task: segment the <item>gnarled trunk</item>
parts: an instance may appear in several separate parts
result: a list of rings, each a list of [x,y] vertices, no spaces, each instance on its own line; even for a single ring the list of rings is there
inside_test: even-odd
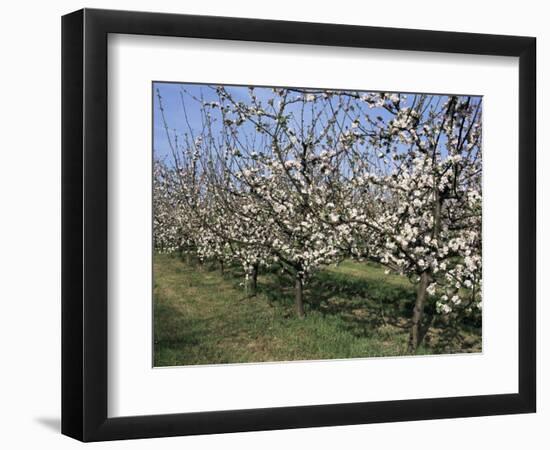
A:
[[[252,267],[252,272],[250,278],[250,283],[251,295],[255,296],[257,293],[257,288],[258,268],[258,264],[254,264]]]
[[[427,290],[430,280],[429,274],[425,271],[421,275],[419,284],[417,290],[417,294],[413,313],[412,322],[409,339],[409,351],[415,352],[421,343],[425,333],[422,331],[422,321],[424,314],[424,309],[426,298]]]
[[[412,322],[409,339],[409,351],[416,352],[418,347],[422,342],[430,324],[423,328],[422,323],[424,315],[424,309],[426,301],[428,284],[432,281],[429,271],[424,271],[421,275],[419,284],[417,288],[417,295],[413,312]],[[443,199],[436,186],[433,191],[434,195],[433,213],[434,225],[431,237],[437,242],[441,227],[441,214]]]
[[[296,274],[295,287],[295,306],[296,312],[299,318],[303,318],[305,316],[303,300],[303,282],[302,278],[300,274]]]

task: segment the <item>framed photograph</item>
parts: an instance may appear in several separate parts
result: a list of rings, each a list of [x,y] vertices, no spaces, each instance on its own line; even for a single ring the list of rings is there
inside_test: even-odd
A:
[[[83,441],[93,441],[536,412],[536,248],[535,141],[536,39],[524,37],[230,18],[84,9],[62,17],[62,433]]]

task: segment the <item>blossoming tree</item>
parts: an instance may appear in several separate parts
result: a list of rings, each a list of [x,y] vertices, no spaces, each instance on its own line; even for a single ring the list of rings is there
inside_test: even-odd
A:
[[[470,313],[481,307],[481,99],[464,96],[442,96],[383,94],[372,93],[360,97],[373,112],[358,120],[353,140],[368,140],[368,145],[360,148],[358,162],[351,183],[361,188],[366,193],[357,204],[361,213],[347,220],[351,227],[358,234],[369,232],[377,236],[376,242],[367,249],[366,257],[380,262],[392,270],[408,276],[417,286],[417,296],[412,316],[409,347],[414,351],[421,342],[427,327],[422,325],[427,295],[437,299],[435,312],[449,316]],[[388,119],[380,118],[382,111]]]

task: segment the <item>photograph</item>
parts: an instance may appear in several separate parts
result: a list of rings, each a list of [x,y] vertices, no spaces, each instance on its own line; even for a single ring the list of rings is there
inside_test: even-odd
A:
[[[477,95],[387,92],[322,88],[247,86],[156,81],[152,83],[153,171],[153,326],[155,367],[472,353],[482,352],[482,97]]]

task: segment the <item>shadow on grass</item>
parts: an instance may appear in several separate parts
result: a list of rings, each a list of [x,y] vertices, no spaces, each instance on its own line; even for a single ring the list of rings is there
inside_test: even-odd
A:
[[[343,329],[359,338],[387,336],[388,339],[394,339],[396,335],[400,335],[406,341],[410,327],[411,318],[416,296],[416,291],[413,285],[409,287],[402,283],[392,283],[385,279],[378,280],[372,276],[368,279],[330,271],[324,271],[316,274],[306,286],[305,299],[307,311],[316,311],[325,316],[338,316]],[[428,299],[421,330],[425,335],[424,347],[431,348],[430,352],[439,354],[448,353],[481,351],[481,323],[472,323],[461,321],[455,324],[448,323],[436,315],[434,299]],[[261,293],[273,303],[285,306],[292,313],[294,293],[292,287],[292,280],[288,275],[272,272],[264,278],[260,286]],[[419,349],[420,354],[427,349]]]
[[[334,315],[341,317],[346,330],[358,337],[366,337],[376,332],[380,327],[389,325],[407,329],[415,299],[414,287],[408,288],[389,284],[385,281],[367,280],[350,276],[346,274],[333,273],[328,271],[318,273],[307,283],[305,290],[305,301],[308,311],[319,311],[323,316]],[[294,293],[292,287],[292,281],[287,274],[271,273],[263,279],[259,288],[260,292],[272,302],[292,308],[294,300]]]
[[[405,354],[412,312],[416,296],[416,288],[405,279],[384,275],[382,268],[369,266],[344,264],[337,268],[332,267],[315,274],[305,287],[304,298],[307,316],[314,321],[325,317],[336,328],[356,338],[368,338],[394,345],[391,354]],[[155,333],[155,348],[160,350],[164,361],[176,358],[172,353],[188,354],[198,361],[216,361],[224,355],[218,354],[221,340],[212,338],[214,324],[197,317],[186,321],[180,312],[156,301],[155,321],[162,324],[162,335]],[[424,347],[417,353],[444,353],[473,352],[481,350],[481,324],[471,324],[467,323],[449,324],[435,314],[435,299],[427,299],[423,328],[430,331],[426,334]],[[267,270],[263,269],[258,280],[258,302],[267,302],[287,326],[301,328],[300,322],[287,321],[294,318],[294,280],[287,274],[275,269]],[[265,327],[265,323],[251,316],[233,318],[228,313],[220,319],[221,329],[213,333],[220,337],[220,331],[234,329],[244,334],[247,330]],[[224,268],[223,279],[244,295],[239,300],[253,306],[256,302],[243,288],[244,273],[240,266],[227,264]],[[221,274],[219,265],[215,263],[206,263],[200,266],[193,266],[192,272]],[[263,334],[255,330],[253,341]],[[175,272],[179,273],[185,269],[176,268]]]
[[[204,332],[204,327],[202,323],[195,318],[188,319],[175,308],[156,299],[154,312],[155,324],[154,330],[155,366],[159,365],[158,362],[167,358],[170,354],[174,352],[195,353],[201,341],[201,336]]]

